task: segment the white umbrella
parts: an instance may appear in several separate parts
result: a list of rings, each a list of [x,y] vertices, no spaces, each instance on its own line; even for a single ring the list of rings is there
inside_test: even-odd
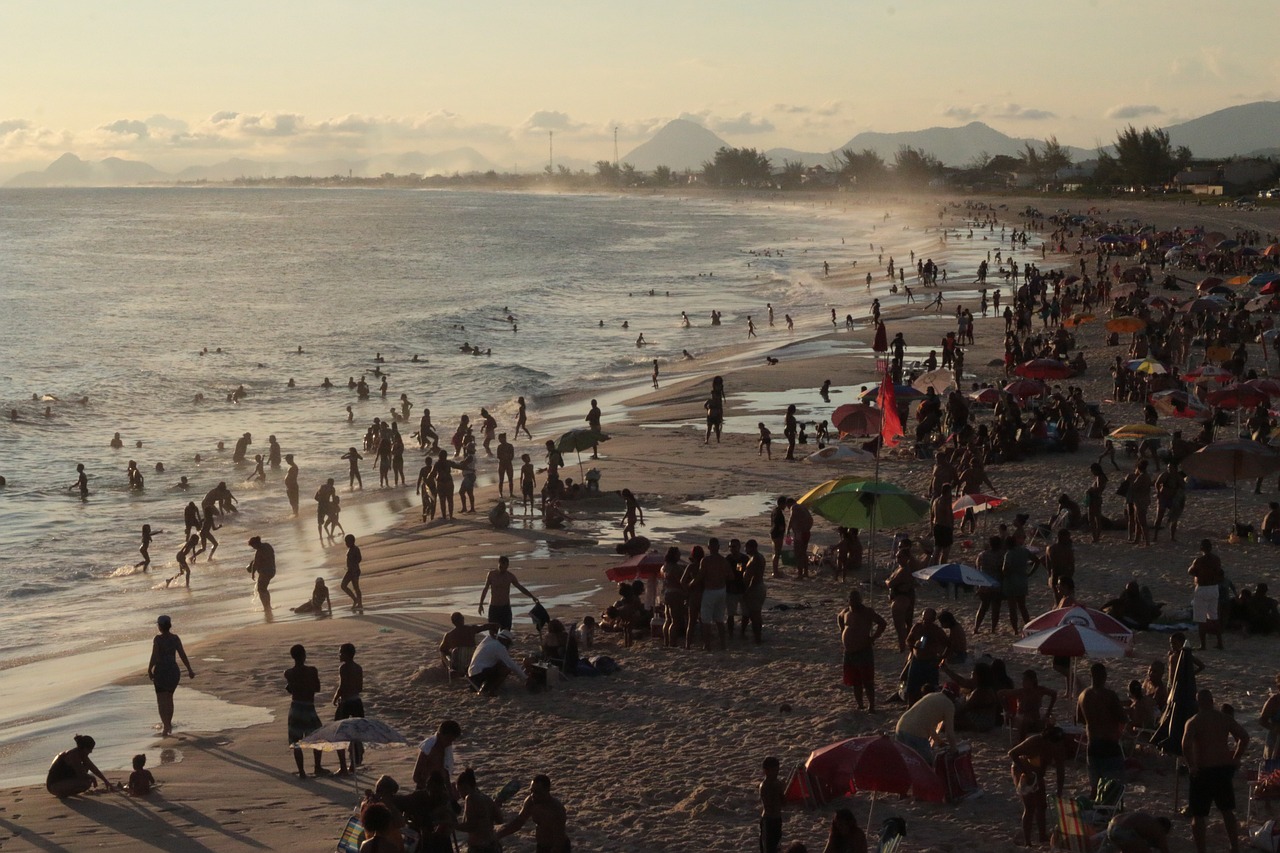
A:
[[[376,745],[406,745],[407,738],[388,725],[376,719],[366,718],[348,718],[327,723],[293,744],[292,748],[326,751],[339,751],[348,749],[353,742]],[[358,791],[357,773],[352,759],[353,768],[352,773],[353,783]]]
[[[993,588],[999,587],[1000,583],[975,567],[959,563],[947,563],[927,567],[913,572],[913,577],[920,580],[932,580],[942,583],[963,584],[968,586]]]

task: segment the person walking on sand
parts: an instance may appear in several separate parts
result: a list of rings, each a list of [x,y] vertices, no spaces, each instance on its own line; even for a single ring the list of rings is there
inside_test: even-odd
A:
[[[602,413],[599,407],[596,399],[592,399],[589,411],[584,419],[591,430],[597,433],[602,433],[601,419]],[[592,459],[598,459],[598,444],[593,444],[592,451]]]
[[[485,597],[491,597],[487,615],[489,622],[497,624],[501,629],[510,630],[512,626],[512,611],[510,601],[510,591],[513,586],[536,604],[540,604],[538,597],[525,588],[509,570],[510,559],[506,555],[499,557],[498,568],[488,573],[479,602],[478,613],[485,614]]]
[[[517,832],[531,819],[535,825],[535,847],[538,853],[570,853],[571,846],[567,833],[567,813],[562,803],[551,794],[551,779],[542,773],[533,777],[530,792],[517,816],[501,828],[497,835],[499,840]]]
[[[514,436],[518,441],[521,431],[523,430],[527,438],[532,440],[532,436],[527,425],[527,408],[524,396],[520,396],[517,401],[518,405],[518,411],[516,424],[514,432]]]
[[[499,497],[503,497],[503,484],[505,480],[509,494],[513,499],[515,495],[514,486],[514,467],[515,449],[513,445],[507,441],[507,433],[499,433],[496,453],[498,466],[498,473]]]
[[[299,778],[306,778],[302,749],[294,745],[300,740],[320,728],[322,724],[315,707],[314,696],[322,691],[317,668],[306,664],[306,650],[302,644],[295,644],[289,651],[295,665],[284,672],[286,688],[292,699],[287,716],[287,729],[288,743],[292,748]],[[322,752],[316,748],[313,752],[314,760],[314,775],[318,777],[332,775],[322,768]]]
[[[299,511],[299,487],[298,480],[300,471],[294,460],[294,454],[285,454],[284,459],[288,467],[284,481],[287,498],[291,508],[292,514],[296,517]]]
[[[189,678],[194,678],[195,674],[178,635],[171,632],[171,619],[167,614],[157,617],[158,632],[153,639],[152,649],[147,673],[154,686],[161,723],[161,735],[166,738],[172,734],[174,706],[174,694],[182,676],[176,658],[180,658],[187,671]]]
[[[341,582],[341,589],[353,600],[352,611],[363,611],[363,603],[362,594],[359,583],[361,572],[362,551],[357,547],[354,535],[348,534],[343,538],[347,547],[346,560],[346,570]]]
[[[761,853],[779,853],[784,819],[783,812],[785,793],[785,786],[779,777],[780,763],[778,757],[770,756],[763,760],[762,765],[764,776],[758,787],[758,793],[760,805],[759,834],[759,841]]]
[[[265,542],[257,535],[249,539],[247,544],[256,552],[246,571],[256,580],[256,591],[265,612],[271,612],[271,600],[268,587],[276,572],[275,552],[273,546]]]
[[[632,492],[628,489],[622,489],[619,494],[624,499],[625,505],[624,516],[622,522],[622,535],[624,543],[628,542],[636,537],[636,528],[637,524],[644,526],[644,516],[642,507]]]
[[[1213,551],[1212,542],[1208,539],[1203,539],[1200,544],[1200,552],[1193,560],[1187,572],[1194,582],[1193,599],[1193,620],[1197,625],[1200,643],[1200,650],[1206,650],[1206,636],[1211,633],[1215,635],[1218,649],[1223,649],[1223,634],[1221,622],[1219,618],[1219,588],[1225,577],[1221,560]]]
[[[843,655],[842,681],[844,685],[853,689],[858,710],[864,710],[864,694],[871,713],[875,713],[874,646],[876,641],[887,629],[887,623],[876,611],[865,605],[860,591],[855,588],[850,590],[848,597],[848,606],[837,615],[837,626],[839,630]]]
[[[1239,850],[1238,823],[1234,813],[1235,806],[1234,777],[1250,741],[1249,733],[1231,716],[1215,707],[1212,692],[1203,688],[1196,695],[1197,713],[1187,721],[1181,743],[1183,757],[1190,776],[1187,810],[1191,818],[1192,834],[1197,853],[1206,853],[1206,819],[1214,805],[1220,810],[1230,849],[1234,853]],[[1234,739],[1233,750],[1228,739]]]
[[[341,644],[339,651],[340,664],[339,673],[339,682],[332,699],[332,703],[335,708],[334,720],[339,721],[344,719],[363,718],[365,714],[361,696],[363,689],[363,668],[354,660],[357,648],[350,642]],[[363,745],[358,741],[352,741],[346,750],[338,750],[338,757],[340,765],[339,775],[347,775],[348,771],[346,757],[350,755],[350,772],[354,773],[359,765],[363,763]]]

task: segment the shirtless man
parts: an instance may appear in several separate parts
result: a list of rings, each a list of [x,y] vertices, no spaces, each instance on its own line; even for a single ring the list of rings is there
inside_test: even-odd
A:
[[[273,546],[263,541],[257,535],[248,540],[248,544],[256,553],[247,568],[249,575],[256,580],[256,589],[264,610],[269,612],[271,608],[271,600],[268,586],[276,571],[275,555]]]
[[[934,546],[931,562],[935,564],[946,563],[950,547],[954,540],[954,518],[952,504],[952,487],[950,483],[941,484],[937,497],[931,503],[930,512]]]
[[[535,845],[537,853],[570,853],[571,847],[567,832],[567,814],[565,808],[551,793],[551,782],[548,776],[540,774],[533,778],[529,794],[516,818],[504,825],[497,835],[498,840],[518,832],[531,818],[535,825]]]
[[[1035,734],[1020,741],[1008,754],[1011,761],[1011,774],[1015,788],[1022,802],[1022,828],[1026,847],[1032,847],[1031,831],[1035,823],[1041,845],[1049,840],[1046,831],[1047,794],[1047,775],[1049,767],[1053,767],[1056,777],[1056,793],[1059,798],[1063,796],[1064,778],[1065,748],[1062,730],[1056,726],[1048,728],[1043,734]]]
[[[1149,853],[1153,850],[1168,853],[1168,836],[1173,824],[1168,818],[1162,817],[1158,818],[1140,810],[1116,815],[1109,823],[1106,833],[1108,841],[1122,853]]]
[[[336,709],[334,719],[364,718],[364,709],[361,697],[363,689],[363,669],[355,660],[356,648],[352,643],[345,643],[340,646],[339,653],[341,663],[339,670],[339,682],[332,699],[332,704]],[[352,741],[347,750],[338,750],[340,766],[339,775],[346,775],[348,771],[346,758],[349,751],[351,758],[351,772],[354,773],[358,765],[363,763],[363,745],[358,741]]]
[[[315,494],[317,527],[319,536],[323,542],[324,530],[324,524],[328,517],[330,505],[336,495],[335,482],[333,478],[329,478],[326,483],[321,485]]]
[[[77,480],[67,490],[78,490],[82,501],[87,500],[88,494],[88,489],[87,476],[84,464],[77,464],[76,468],[77,472]],[[14,412],[16,416],[16,409]]]
[[[510,590],[512,585],[536,604],[540,603],[538,598],[521,584],[509,570],[509,558],[504,555],[499,558],[498,568],[489,572],[481,594],[478,610],[482,615],[485,611],[484,603],[491,590],[492,592],[487,616],[490,623],[497,623],[501,629],[510,630],[512,626],[512,611],[510,601]]]
[[[874,644],[887,628],[887,623],[876,611],[864,605],[860,591],[855,588],[849,591],[848,606],[838,614],[837,621],[843,652],[843,685],[852,687],[859,711],[864,709],[864,693],[871,713],[876,712],[874,674]]]
[[[497,839],[495,826],[503,822],[502,810],[492,799],[479,791],[474,772],[470,767],[459,773],[456,785],[463,807],[461,819],[456,828],[467,833],[468,853],[501,853],[501,846]]]
[[[921,620],[913,625],[907,633],[905,641],[909,654],[906,679],[906,701],[910,706],[922,695],[922,688],[926,685],[936,690],[938,686],[938,668],[949,645],[949,640],[945,632],[937,622],[937,611],[927,607],[922,613]]]
[[[1218,650],[1223,648],[1223,635],[1221,622],[1219,618],[1219,584],[1225,579],[1221,559],[1213,553],[1211,540],[1203,539],[1200,545],[1200,552],[1193,560],[1187,572],[1194,580],[1193,605],[1193,619],[1197,624],[1201,650],[1206,650],[1206,634],[1211,633],[1216,634]]]
[[[1066,529],[1060,529],[1057,535],[1057,540],[1046,548],[1045,557],[1045,563],[1048,575],[1047,581],[1050,590],[1057,589],[1060,580],[1073,580],[1076,568],[1074,551],[1070,531]]]
[[[515,449],[513,445],[508,442],[506,433],[499,433],[498,437],[497,456],[498,466],[499,496],[503,497],[503,483],[505,479],[510,495],[514,499],[514,467]]]
[[[701,629],[705,650],[711,651],[711,623],[715,624],[721,651],[726,649],[727,584],[731,569],[729,562],[720,552],[719,539],[711,538],[708,542],[708,552],[701,565],[700,572],[703,583],[703,592],[700,611]]]
[[[812,513],[806,508],[793,499],[789,499],[787,504],[789,511],[787,532],[792,535],[794,554],[797,570],[797,578],[802,579],[808,576],[808,549],[813,522]]]
[[[1014,722],[1018,739],[1022,740],[1041,729],[1046,719],[1051,715],[1058,696],[1056,691],[1038,684],[1038,675],[1033,669],[1024,671],[1021,688],[1001,690],[996,695],[1003,701],[1014,700],[1015,704]],[[1049,698],[1048,708],[1042,712],[1043,699]]]
[[[584,419],[587,423],[590,429],[598,433],[602,433],[601,419],[602,413],[599,407],[596,399],[592,399],[590,408],[587,415]],[[598,445],[593,445],[592,452],[592,459],[598,459]]]
[[[492,629],[496,630],[499,626],[495,623],[489,622],[473,625],[467,625],[463,614],[455,611],[450,617],[453,627],[443,635],[438,650],[446,672],[453,670],[464,674],[470,659],[470,654],[458,670],[454,670],[453,665],[452,654],[456,649],[475,646],[477,637],[481,633]]]
[[[298,484],[299,468],[295,463],[293,454],[285,454],[284,459],[288,466],[284,481],[287,497],[294,516],[298,516],[299,506],[299,488]]]
[[[287,691],[292,697],[287,719],[288,738],[291,745],[320,728],[321,723],[315,708],[314,697],[322,689],[316,667],[306,665],[306,651],[303,645],[296,644],[289,650],[295,665],[284,672]],[[306,778],[302,749],[294,747],[293,751],[299,778]],[[329,775],[321,766],[322,752],[317,748],[314,752],[314,776]]]
[[[1077,720],[1083,722],[1088,736],[1087,759],[1091,790],[1096,790],[1099,779],[1124,780],[1124,755],[1119,741],[1126,721],[1126,716],[1121,701],[1115,692],[1106,687],[1107,670],[1104,664],[1096,663],[1090,667],[1091,685],[1080,694],[1077,705]]]
[[[1251,737],[1235,719],[1215,707],[1212,692],[1203,688],[1196,695],[1197,713],[1187,721],[1182,740],[1183,757],[1189,772],[1188,811],[1191,817],[1193,839],[1198,853],[1206,851],[1206,820],[1213,805],[1220,810],[1230,849],[1234,853],[1239,849],[1237,820],[1234,814],[1235,803],[1234,776]],[[1229,737],[1235,740],[1234,750],[1229,743]]]

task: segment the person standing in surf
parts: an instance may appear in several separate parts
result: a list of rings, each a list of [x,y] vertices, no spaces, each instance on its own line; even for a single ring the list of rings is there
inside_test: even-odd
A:
[[[158,632],[153,639],[152,651],[148,667],[148,677],[153,681],[161,723],[162,736],[167,737],[172,733],[174,706],[174,693],[182,677],[176,658],[180,658],[188,673],[189,678],[196,677],[179,637],[171,631],[171,619],[167,614],[157,617]]]

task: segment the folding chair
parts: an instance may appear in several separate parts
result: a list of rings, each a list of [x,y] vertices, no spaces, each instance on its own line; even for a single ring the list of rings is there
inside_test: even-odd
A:
[[[1270,809],[1270,803],[1280,801],[1280,759],[1270,759],[1258,763],[1250,778],[1246,777],[1248,797],[1244,828],[1247,834],[1252,828],[1252,815],[1255,802],[1268,803],[1266,809]]]
[[[456,678],[465,679],[470,662],[475,650],[475,645],[457,646],[449,653],[449,664],[447,670],[448,679],[451,683]]]
[[[1095,849],[1095,834],[1083,819],[1079,805],[1073,798],[1054,798],[1057,823],[1051,835],[1051,848],[1079,853],[1092,853]]]
[[[1095,825],[1108,823],[1116,814],[1124,811],[1123,803],[1126,787],[1123,781],[1107,779],[1100,779],[1094,796],[1092,810],[1092,821]]]

